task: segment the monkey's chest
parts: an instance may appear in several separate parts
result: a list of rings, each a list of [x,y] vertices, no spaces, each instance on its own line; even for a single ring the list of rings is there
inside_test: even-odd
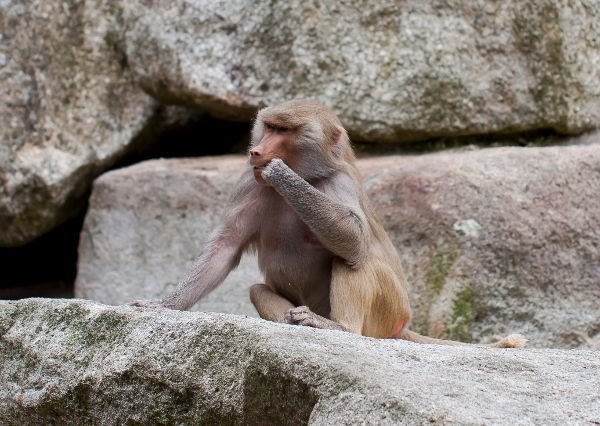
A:
[[[267,223],[261,227],[259,252],[273,256],[278,254],[287,257],[296,257],[300,255],[310,255],[311,252],[316,251],[315,256],[323,255],[322,251],[327,251],[315,235],[299,218],[289,217],[288,220],[276,220]]]
[[[301,219],[290,209],[283,209],[267,216],[261,225],[259,238],[258,251],[259,266],[265,275],[266,283],[278,293],[296,305],[306,305],[319,314],[325,316],[329,315],[329,289],[331,277],[331,266],[333,255],[320,242]]]
[[[299,281],[301,277],[312,275],[311,270],[317,270],[321,275],[323,269],[330,269],[332,255],[321,243],[315,235],[297,215],[292,210],[284,210],[272,215],[261,224],[258,250],[259,262],[262,270],[271,277],[283,280]]]

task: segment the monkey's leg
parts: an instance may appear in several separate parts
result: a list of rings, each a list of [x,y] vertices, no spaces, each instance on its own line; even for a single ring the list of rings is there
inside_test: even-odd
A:
[[[365,268],[355,269],[350,268],[341,260],[334,260],[332,266],[332,275],[330,291],[331,319],[325,318],[313,312],[307,306],[301,306],[289,310],[286,316],[287,322],[294,324],[310,326],[317,328],[339,330],[362,334],[364,316],[366,308],[369,304],[370,296],[363,285]]]
[[[365,285],[368,280],[367,276],[370,270],[370,266],[368,262],[359,269],[354,269],[349,267],[342,261],[335,259],[332,265],[332,274],[330,292],[330,299],[331,309],[330,318],[334,321],[339,324],[347,331],[362,335],[363,333],[363,327],[367,312],[370,308],[373,298],[372,285]]]
[[[286,323],[285,314],[294,306],[290,301],[276,293],[265,284],[256,284],[250,287],[250,298],[261,318],[276,322]]]
[[[295,307],[290,301],[275,292],[265,284],[256,284],[250,287],[250,298],[261,318],[276,322],[309,326],[319,328],[343,330],[338,324],[314,313],[306,306]]]
[[[392,269],[385,263],[376,259],[369,259],[359,268],[351,268],[341,260],[337,259],[333,261],[330,294],[331,311],[330,318],[348,331],[361,335],[379,338],[388,338],[398,333],[410,320],[410,307],[406,290]]]

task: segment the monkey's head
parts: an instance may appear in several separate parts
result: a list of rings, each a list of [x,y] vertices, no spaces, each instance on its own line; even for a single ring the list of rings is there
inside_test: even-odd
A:
[[[354,164],[354,155],[350,146],[349,139],[340,121],[328,108],[314,102],[295,100],[265,108],[258,112],[252,132],[252,138],[249,150],[250,164],[253,168],[255,178],[259,184],[266,184],[261,175],[264,168],[272,159],[277,158],[282,160],[299,175],[307,180],[315,180],[329,176],[349,162]]]

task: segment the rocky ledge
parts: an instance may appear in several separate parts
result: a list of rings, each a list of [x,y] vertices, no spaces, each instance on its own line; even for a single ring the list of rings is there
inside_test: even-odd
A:
[[[297,423],[338,424],[369,422],[380,424],[416,423],[531,424],[600,423],[600,356],[594,351],[539,349],[507,350],[472,347],[448,347],[366,338],[345,333],[269,323],[262,320],[224,314],[151,310],[121,306],[113,307],[82,300],[30,299],[14,302],[0,301],[0,422],[4,424],[68,423],[83,424],[154,424],[158,423],[279,424]]]

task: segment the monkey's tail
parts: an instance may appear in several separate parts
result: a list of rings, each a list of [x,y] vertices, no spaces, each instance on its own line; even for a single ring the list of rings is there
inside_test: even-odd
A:
[[[495,343],[489,344],[473,344],[455,341],[439,339],[421,335],[408,329],[403,329],[395,338],[409,341],[417,343],[428,344],[477,346],[500,348],[519,348],[525,346],[527,340],[521,334],[512,334]]]

